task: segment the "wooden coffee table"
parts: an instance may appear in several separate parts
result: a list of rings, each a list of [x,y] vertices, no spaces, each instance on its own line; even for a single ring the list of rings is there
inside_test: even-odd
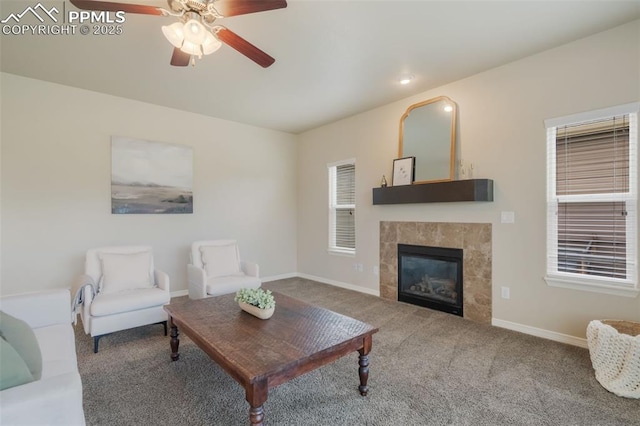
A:
[[[368,391],[369,362],[368,358],[372,345],[372,336],[378,329],[360,321],[295,299],[279,293],[273,292],[276,302],[275,312],[269,320],[261,320],[241,310],[234,300],[234,294],[196,300],[180,298],[163,307],[169,314],[171,332],[171,359],[176,362],[179,358],[179,329],[192,340],[233,378],[244,387],[250,407],[250,425],[263,425],[264,419],[263,405],[267,399],[269,389],[336,360],[353,351],[359,351],[359,390],[361,395],[366,396]]]

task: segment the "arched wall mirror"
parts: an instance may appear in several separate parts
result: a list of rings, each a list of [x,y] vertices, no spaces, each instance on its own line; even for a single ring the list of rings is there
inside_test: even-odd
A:
[[[456,141],[456,124],[457,108],[455,102],[445,96],[441,96],[409,106],[400,120],[399,157],[415,157],[415,183],[422,183],[454,180]]]

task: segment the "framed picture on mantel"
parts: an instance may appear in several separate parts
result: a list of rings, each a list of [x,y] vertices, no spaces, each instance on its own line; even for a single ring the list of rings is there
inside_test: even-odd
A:
[[[415,157],[411,156],[412,157],[407,157],[395,159],[393,165],[392,186],[412,185],[415,177]]]

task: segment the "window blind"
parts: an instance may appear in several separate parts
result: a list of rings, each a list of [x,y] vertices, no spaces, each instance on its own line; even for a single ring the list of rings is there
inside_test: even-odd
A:
[[[337,250],[354,251],[356,242],[355,227],[355,163],[351,161],[345,162],[329,167],[330,173],[330,184],[331,188],[330,199],[330,249]]]
[[[626,207],[624,202],[593,202],[591,203],[559,203],[558,212],[558,271],[622,279],[626,279]]]
[[[355,204],[355,164],[345,164],[343,165],[336,166],[336,205],[351,205]]]
[[[549,198],[548,273],[553,274],[557,273],[585,278],[636,286],[636,267],[637,223],[636,166],[637,114],[624,114],[605,118],[548,128],[549,156]]]
[[[629,116],[621,116],[590,123],[561,127],[557,128],[556,147],[556,171],[557,195],[623,193],[629,192]]]
[[[336,226],[335,231],[336,235],[335,240],[337,247],[355,249],[355,164],[345,164],[336,167]]]

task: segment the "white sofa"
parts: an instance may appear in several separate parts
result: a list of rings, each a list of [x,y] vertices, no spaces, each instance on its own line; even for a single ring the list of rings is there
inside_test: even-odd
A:
[[[42,375],[40,380],[6,389],[0,392],[0,425],[63,425],[68,426],[85,424],[82,395],[82,385],[77,362],[75,340],[71,314],[71,299],[69,290],[52,290],[0,297],[0,310],[27,323],[33,330],[39,345],[42,357]]]

